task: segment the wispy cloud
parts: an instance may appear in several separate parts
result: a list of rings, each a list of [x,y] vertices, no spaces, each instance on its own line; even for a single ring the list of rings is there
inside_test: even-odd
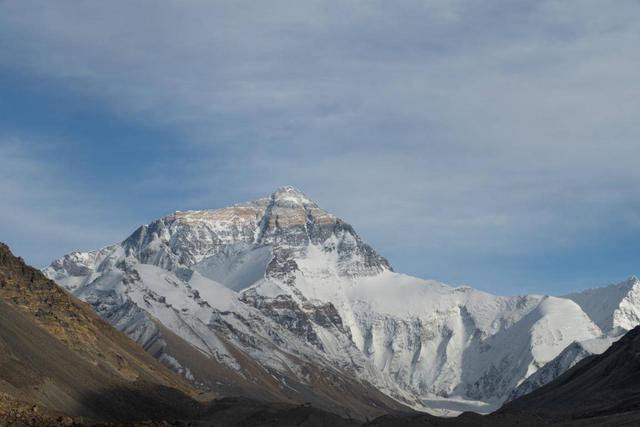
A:
[[[182,191],[177,208],[215,206],[232,200],[253,198],[287,182],[298,186],[356,225],[366,236],[408,269],[424,276],[431,274],[429,260],[447,257],[447,266],[472,254],[533,256],[546,252],[561,254],[573,248],[598,245],[604,238],[612,246],[618,233],[636,233],[640,172],[635,160],[640,156],[638,108],[640,85],[635,84],[640,65],[637,47],[640,38],[639,3],[629,0],[606,2],[591,0],[520,2],[516,1],[408,0],[396,2],[368,1],[333,2],[166,2],[136,1],[99,3],[8,1],[0,4],[0,64],[42,77],[100,100],[115,114],[145,126],[171,126],[179,133],[185,156],[151,169],[137,185],[156,195],[171,188]],[[442,269],[438,278],[473,282],[473,278]],[[425,262],[402,263],[409,251],[421,254]],[[482,266],[469,270],[470,275],[482,275]]]

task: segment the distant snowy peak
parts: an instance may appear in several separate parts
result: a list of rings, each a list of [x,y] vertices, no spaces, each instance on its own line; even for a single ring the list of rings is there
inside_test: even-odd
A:
[[[510,401],[525,395],[556,379],[562,374],[582,360],[590,356],[603,353],[621,336],[617,337],[598,337],[583,341],[575,341],[569,345],[552,360],[547,363],[541,368],[527,378],[516,388],[512,391],[507,400]]]
[[[640,323],[640,280],[636,277],[632,275],[628,280],[602,288],[588,289],[584,291],[565,295],[564,297],[575,301],[605,333],[616,334],[622,330],[624,331],[631,330]]]
[[[73,289],[80,283],[73,278],[84,279],[97,272],[105,269],[105,264],[111,259],[110,255],[118,248],[118,245],[113,245],[95,251],[87,252],[74,251],[60,258],[55,260],[47,267],[43,269],[43,273],[49,278],[56,281],[65,280],[68,288]]]

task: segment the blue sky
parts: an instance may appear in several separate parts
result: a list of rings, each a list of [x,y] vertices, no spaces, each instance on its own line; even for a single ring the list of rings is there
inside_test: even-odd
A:
[[[139,225],[176,210],[218,207],[263,196],[288,183],[301,189],[322,206],[345,219],[400,271],[457,285],[464,284],[501,294],[555,293],[608,284],[639,272],[637,258],[640,229],[640,107],[640,53],[640,3],[630,0],[502,1],[442,0],[360,1],[180,2],[126,1],[96,2],[0,1],[0,238],[31,263],[41,266],[73,249],[92,249],[122,240]]]

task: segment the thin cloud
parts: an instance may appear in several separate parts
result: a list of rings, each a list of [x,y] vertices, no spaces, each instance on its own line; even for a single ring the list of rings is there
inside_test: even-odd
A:
[[[174,209],[217,206],[262,195],[283,184],[295,184],[353,224],[383,252],[388,247],[399,260],[410,250],[434,259],[486,252],[488,257],[510,254],[532,256],[547,251],[558,253],[580,246],[594,246],[601,238],[614,239],[624,224],[635,230],[640,171],[634,163],[640,154],[640,123],[637,119],[640,86],[634,84],[640,65],[638,50],[640,5],[634,1],[603,2],[586,0],[537,2],[408,0],[397,2],[360,1],[350,2],[155,2],[141,1],[96,3],[7,1],[0,5],[0,64],[44,78],[62,87],[88,94],[108,106],[113,114],[142,125],[175,127],[188,162],[161,165],[131,187],[157,195],[169,189],[183,193]],[[411,271],[427,277],[429,265],[409,265]]]
[[[42,266],[46,265],[53,259],[51,254],[80,249],[86,250],[112,243],[122,236],[126,230],[116,225],[104,215],[109,212],[108,206],[94,194],[84,191],[81,187],[65,179],[57,165],[53,165],[48,160],[51,153],[61,142],[48,139],[22,138],[5,136],[0,139],[0,191],[3,207],[0,211],[0,223],[1,239],[12,247],[16,253],[23,255],[31,263]]]

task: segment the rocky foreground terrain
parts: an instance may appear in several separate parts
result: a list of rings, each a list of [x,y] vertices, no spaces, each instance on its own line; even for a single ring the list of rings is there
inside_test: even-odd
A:
[[[3,396],[1,408],[11,408],[27,415],[40,416],[47,408],[61,414],[90,418],[118,420],[122,418],[143,419],[153,416],[183,417],[196,407],[201,394],[193,389],[187,381],[170,371],[123,334],[113,328],[93,312],[90,307],[76,299],[47,278],[38,270],[28,266],[10,252],[7,246],[0,244],[0,392]],[[26,402],[28,406],[14,405],[6,403],[11,401]],[[42,410],[31,411],[34,407]]]

